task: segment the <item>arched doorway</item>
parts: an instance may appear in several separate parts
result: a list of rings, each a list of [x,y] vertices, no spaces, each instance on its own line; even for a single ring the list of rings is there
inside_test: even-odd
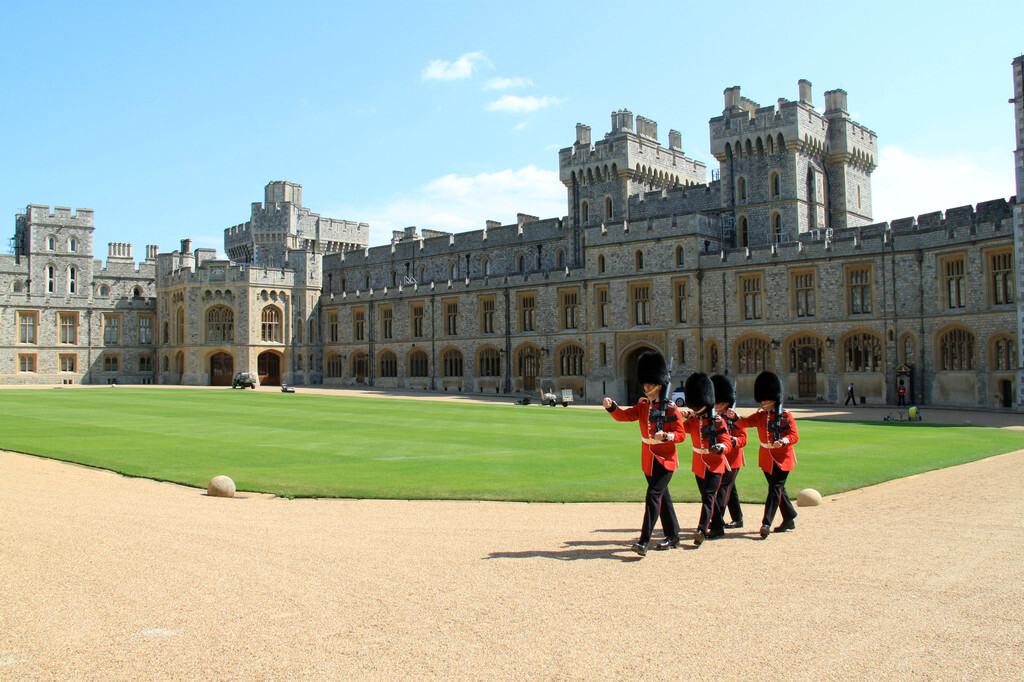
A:
[[[522,349],[519,354],[518,363],[519,375],[522,379],[524,391],[531,392],[537,389],[537,378],[541,371],[542,364],[541,353],[539,349],[533,346]]]
[[[259,377],[260,385],[280,385],[281,381],[281,364],[280,355],[273,351],[265,351],[258,356],[257,361],[257,368]]]
[[[233,357],[229,354],[222,351],[211,356],[209,373],[211,386],[226,386],[231,384],[234,372],[233,369]]]
[[[634,405],[643,395],[642,388],[637,377],[637,364],[639,356],[644,352],[655,349],[645,346],[641,346],[628,353],[624,359],[623,369],[622,374],[625,378],[626,390],[626,405]]]
[[[1013,401],[1013,397],[1012,382],[1009,380],[1002,380],[999,385],[1000,385],[1001,400],[1000,405],[1005,408],[1009,408],[1012,407]]]
[[[368,356],[365,354],[359,354],[352,359],[353,373],[356,379],[356,383],[361,384],[365,384],[367,381],[368,367]]]

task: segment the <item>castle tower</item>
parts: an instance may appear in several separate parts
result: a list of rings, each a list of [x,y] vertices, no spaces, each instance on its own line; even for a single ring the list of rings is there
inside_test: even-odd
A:
[[[812,83],[801,79],[798,83],[798,101],[778,100],[778,106],[763,106],[742,96],[739,85],[725,89],[723,114],[709,121],[712,153],[719,162],[722,185],[722,204],[735,218],[736,246],[749,246],[787,240],[813,229],[841,228],[870,224],[872,218],[870,176],[877,162],[877,136],[871,131],[852,121],[847,111],[847,92],[840,90],[826,92],[826,114],[820,115],[812,105]]]
[[[1014,96],[1009,102],[1014,105],[1016,140],[1014,155],[1016,180],[1016,194],[1013,210],[1015,261],[1015,291],[1017,303],[1017,342],[1018,364],[1016,379],[1017,406],[1024,404],[1024,297],[1021,292],[1024,287],[1024,54],[1014,59],[1012,63],[1013,69]]]
[[[628,109],[611,113],[611,131],[595,144],[591,144],[591,128],[577,123],[575,144],[559,151],[560,179],[567,188],[569,224],[573,228],[615,221],[628,220],[628,196],[706,182],[706,164],[686,157],[681,147],[681,134],[677,131],[669,131],[669,148],[662,147],[658,141],[657,123],[641,116],[634,117]]]
[[[12,250],[17,260],[27,264],[27,276],[24,283],[26,292],[35,295],[68,294],[81,297],[88,295],[89,289],[82,283],[87,280],[85,273],[91,272],[93,251],[94,213],[91,209],[78,208],[73,214],[69,207],[54,207],[52,214],[49,207],[29,204],[24,213],[16,216],[15,236],[11,241]]]

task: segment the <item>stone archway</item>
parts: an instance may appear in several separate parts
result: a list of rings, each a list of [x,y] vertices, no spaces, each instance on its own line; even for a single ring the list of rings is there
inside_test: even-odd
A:
[[[225,352],[219,352],[210,357],[209,364],[210,386],[226,386],[231,385],[234,373],[233,366],[233,357],[229,354]]]
[[[272,385],[280,385],[281,381],[281,355],[274,351],[265,351],[257,357],[257,369],[261,386]]]

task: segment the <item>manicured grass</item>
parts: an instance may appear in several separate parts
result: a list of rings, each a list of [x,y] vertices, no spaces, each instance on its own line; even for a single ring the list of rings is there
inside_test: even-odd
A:
[[[230,390],[170,389],[136,387],[0,391],[3,424],[0,448],[104,468],[130,475],[177,482],[204,488],[214,475],[228,474],[240,489],[289,496],[421,499],[481,499],[541,501],[634,501],[641,499],[646,485],[639,465],[638,425],[615,422],[601,409],[475,404]],[[791,494],[810,486],[825,495],[1024,448],[1024,433],[1009,430],[888,422],[868,423],[803,420],[799,422],[798,466],[786,485]],[[766,482],[757,466],[757,446],[746,448],[747,465],[737,479],[742,501],[763,502]],[[689,448],[682,446],[682,465],[672,485],[673,499],[694,502],[698,494],[689,466]]]

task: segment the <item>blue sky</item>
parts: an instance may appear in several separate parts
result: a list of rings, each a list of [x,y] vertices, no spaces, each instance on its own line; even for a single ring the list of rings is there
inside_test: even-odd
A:
[[[768,106],[781,97],[796,99],[799,78],[812,81],[815,107],[823,110],[825,90],[844,88],[853,118],[879,134],[880,158],[873,179],[876,222],[1013,195],[1012,59],[1024,51],[1018,2],[940,3],[749,3],[500,2],[18,2],[0,0],[3,22],[0,123],[0,206],[13,236],[14,218],[28,203],[96,210],[95,256],[105,258],[107,242],[133,242],[137,261],[148,243],[172,251],[182,238],[223,251],[223,229],[245,221],[269,180],[302,183],[304,204],[324,216],[370,222],[372,246],[388,242],[392,230],[410,226],[458,232],[482,227],[486,219],[513,222],[517,211],[550,218],[566,213],[565,189],[557,180],[557,149],[573,144],[577,121],[591,125],[595,141],[608,132],[611,111],[624,108],[658,122],[662,145],[670,129],[681,130],[685,153],[717,168],[709,152],[707,120],[721,113],[724,88],[740,84],[744,96]]]

